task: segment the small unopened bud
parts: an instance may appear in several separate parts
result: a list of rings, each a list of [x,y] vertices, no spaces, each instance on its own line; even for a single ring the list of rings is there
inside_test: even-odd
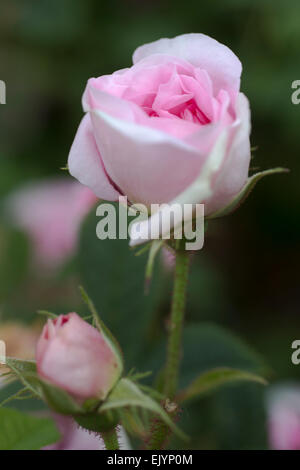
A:
[[[92,398],[103,400],[107,395],[120,377],[122,370],[122,364],[113,347],[103,334],[82,319],[75,313],[70,313],[66,315],[61,315],[55,320],[49,319],[43,330],[37,345],[36,355],[38,372],[41,378],[66,391],[76,399],[82,401]]]

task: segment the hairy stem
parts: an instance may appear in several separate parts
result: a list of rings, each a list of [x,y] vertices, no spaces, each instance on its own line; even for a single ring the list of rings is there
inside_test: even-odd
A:
[[[176,257],[175,276],[173,296],[172,301],[171,320],[169,329],[169,333],[166,364],[164,382],[164,390],[165,394],[169,399],[173,399],[176,393],[178,384],[179,370],[182,350],[181,352],[182,333],[184,318],[185,304],[189,262],[188,254],[184,251],[176,251]]]
[[[117,435],[116,428],[113,429],[109,431],[101,432],[101,436],[104,442],[107,451],[108,450],[118,450],[119,448],[118,438]]]
[[[167,402],[173,399],[177,392],[180,364],[182,349],[182,334],[184,318],[185,304],[189,262],[188,254],[186,252],[177,250],[176,257],[175,275],[173,296],[172,300],[171,317],[169,331],[166,366],[164,373],[164,393],[167,398],[165,405],[166,412],[169,412],[172,419],[176,419],[177,411],[176,404],[172,404],[172,412],[168,406],[166,406]],[[171,431],[164,422],[157,420],[154,424],[148,447],[149,449],[156,450],[162,449],[166,444]]]

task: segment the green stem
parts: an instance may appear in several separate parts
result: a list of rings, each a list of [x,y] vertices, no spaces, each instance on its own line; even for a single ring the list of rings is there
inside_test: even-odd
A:
[[[173,400],[177,392],[180,364],[182,349],[182,334],[184,318],[186,291],[188,276],[189,258],[186,252],[177,250],[176,255],[176,261],[174,287],[171,312],[171,319],[169,331],[166,366],[164,373],[164,392],[167,398]],[[158,420],[153,422],[153,429],[148,448],[152,450],[159,450],[164,448],[170,434],[170,430],[164,422]],[[177,411],[175,410],[169,414],[175,420]],[[168,412],[167,406],[166,411]]]
[[[188,274],[189,261],[188,254],[184,251],[176,251],[176,258],[175,274],[174,287],[171,314],[171,319],[168,342],[167,355],[164,382],[165,383],[164,390],[165,394],[169,399],[173,399],[176,393],[178,384],[179,370],[182,350],[181,349],[182,334],[184,317],[186,293]]]
[[[113,429],[105,432],[101,432],[101,436],[105,444],[106,450],[117,450],[119,449],[119,445],[118,440],[116,429],[115,428]]]

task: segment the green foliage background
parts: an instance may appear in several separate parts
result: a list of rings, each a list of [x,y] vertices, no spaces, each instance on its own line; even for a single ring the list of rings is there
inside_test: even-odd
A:
[[[291,344],[300,334],[299,297],[299,227],[300,107],[291,104],[291,83],[300,78],[299,50],[300,34],[300,4],[298,0],[215,0],[208,2],[173,0],[112,0],[108,2],[92,0],[2,0],[0,23],[0,78],[7,83],[7,104],[0,107],[0,196],[3,200],[10,191],[31,180],[60,174],[82,114],[80,101],[86,80],[130,65],[132,53],[137,46],[156,39],[191,32],[203,32],[228,45],[240,58],[243,64],[242,90],[249,97],[252,111],[252,145],[256,147],[252,166],[260,169],[282,166],[292,169],[290,175],[277,175],[260,183],[242,208],[227,218],[210,223],[204,250],[194,257],[188,299],[187,320],[191,325],[200,321],[214,322],[231,330],[257,350],[267,364],[271,381],[298,379],[299,371],[290,361]],[[94,225],[92,214],[83,227],[79,255],[55,277],[45,280],[29,270],[30,248],[23,235],[9,228],[3,215],[0,220],[0,313],[2,321],[12,318],[30,322],[36,318],[35,311],[39,308],[61,312],[76,310],[86,314],[75,286],[82,282],[125,348],[130,364],[139,358],[139,368],[147,364],[157,370],[162,360],[160,351],[171,292],[168,276],[165,272],[151,291],[151,303],[156,313],[148,331],[144,328],[150,313],[145,313],[142,280],[144,257],[135,258],[124,243],[116,250],[93,245]],[[263,395],[260,385],[243,385],[223,391],[194,405],[182,415],[188,429],[194,429],[194,448],[258,448],[266,446]],[[222,358],[222,341],[214,336],[207,348],[214,344],[213,351],[197,350],[201,339],[188,341],[190,350],[184,359],[185,369],[191,371],[193,361],[216,355]],[[138,344],[140,331],[148,335],[142,353]],[[240,362],[246,352],[238,354]],[[232,355],[228,363],[219,365],[232,365]]]

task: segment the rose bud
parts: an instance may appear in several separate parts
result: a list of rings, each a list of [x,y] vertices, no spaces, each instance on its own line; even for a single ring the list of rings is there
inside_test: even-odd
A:
[[[122,365],[119,357],[112,345],[103,334],[82,319],[75,313],[70,313],[53,320],[49,319],[43,330],[38,342],[36,351],[37,369],[41,378],[66,391],[80,402],[90,398],[104,399],[120,377],[122,369]]]

